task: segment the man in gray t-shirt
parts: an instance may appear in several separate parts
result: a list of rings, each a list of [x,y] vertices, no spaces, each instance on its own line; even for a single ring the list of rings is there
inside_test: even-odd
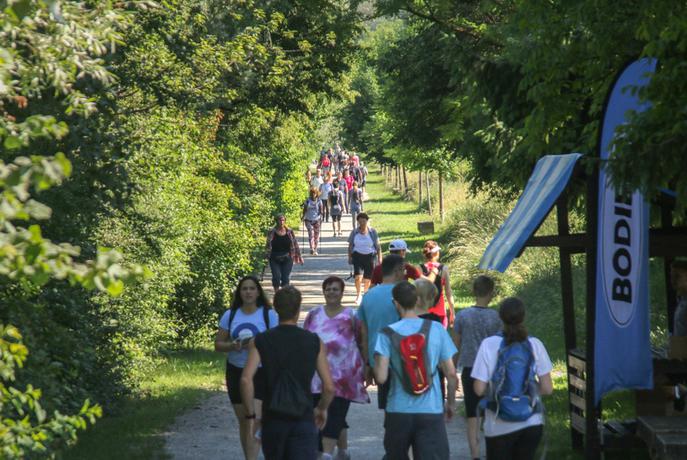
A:
[[[472,367],[482,340],[490,336],[495,335],[502,329],[502,324],[497,311],[487,306],[482,306],[476,305],[459,311],[456,320],[454,328],[460,343],[459,356],[457,366],[463,368],[468,367]]]
[[[479,429],[477,415],[477,406],[480,398],[474,393],[471,371],[481,343],[486,338],[494,335],[502,330],[502,323],[496,310],[489,308],[489,304],[494,296],[494,281],[488,276],[478,276],[473,283],[473,291],[475,298],[475,305],[459,311],[454,324],[455,335],[454,340],[459,352],[457,367],[462,367],[461,380],[463,390],[467,421],[467,436],[472,458],[479,458]]]

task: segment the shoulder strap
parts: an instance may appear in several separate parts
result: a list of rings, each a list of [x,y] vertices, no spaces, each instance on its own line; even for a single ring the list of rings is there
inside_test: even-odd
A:
[[[427,338],[429,335],[431,328],[432,325],[432,321],[428,319],[423,319],[422,325],[419,332],[425,336]]]
[[[239,308],[233,309],[234,308],[230,309],[230,314],[228,322],[228,330],[231,336],[231,325],[236,315]]]
[[[266,331],[270,329],[269,315],[269,311],[268,307],[264,306],[263,307],[263,319],[266,327]]]

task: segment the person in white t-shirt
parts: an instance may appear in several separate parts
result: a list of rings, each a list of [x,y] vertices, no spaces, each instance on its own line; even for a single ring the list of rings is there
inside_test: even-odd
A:
[[[544,395],[552,394],[553,388],[551,376],[552,363],[544,346],[540,340],[529,336],[524,324],[525,314],[525,306],[521,299],[511,297],[506,299],[500,304],[499,315],[503,323],[503,335],[490,336],[482,341],[476,356],[471,375],[474,380],[474,391],[480,397],[486,393],[491,378],[497,367],[498,353],[503,340],[507,344],[528,340],[534,355],[534,369],[538,380],[539,394]],[[484,427],[488,460],[532,460],[543,433],[544,418],[541,411],[535,413],[526,420],[519,422],[511,422],[500,419],[493,411],[486,409]]]
[[[240,379],[248,358],[248,349],[250,344],[258,334],[278,325],[279,320],[270,303],[258,279],[252,275],[248,275],[240,280],[233,296],[231,306],[221,317],[215,341],[215,351],[227,353],[226,373],[225,377],[228,394],[238,422],[241,445],[246,460],[257,460],[260,450],[260,445],[254,438],[250,429],[250,421],[241,398],[240,385]],[[261,402],[265,396],[265,376],[260,368],[255,377],[255,392],[256,406],[261,410]]]

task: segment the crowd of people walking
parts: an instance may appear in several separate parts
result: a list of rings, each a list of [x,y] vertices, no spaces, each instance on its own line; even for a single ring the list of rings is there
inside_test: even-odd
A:
[[[552,393],[551,362],[543,343],[526,332],[524,302],[514,297],[504,299],[496,309],[490,306],[495,294],[495,282],[485,274],[473,280],[474,305],[455,311],[449,268],[440,262],[442,250],[436,241],[427,241],[421,249],[424,262],[418,267],[405,260],[410,249],[404,240],[391,240],[385,257],[377,230],[369,226],[369,215],[362,210],[367,172],[356,153],[348,154],[338,145],[323,151],[306,178],[310,187],[301,214],[308,236],[311,256],[318,255],[321,224],[332,218],[334,236],[341,236],[340,217],[350,212],[354,225],[347,242],[348,261],[353,267],[357,309],[342,303],[347,283],[339,276],[327,276],[322,283],[323,304],[308,311],[304,321],[299,328],[302,295],[290,282],[291,266],[303,262],[297,239],[281,214],[268,234],[266,244],[274,291],[273,306],[256,277],[248,276],[239,281],[231,306],[220,319],[214,349],[227,353],[226,385],[239,427],[244,458],[254,460],[261,449],[265,459],[350,459],[347,415],[351,404],[369,404],[368,387],[376,386],[378,408],[384,412],[383,455],[387,459],[449,459],[449,444],[445,423],[454,417],[457,391],[461,383],[467,422],[467,443],[472,458],[480,458],[480,421],[482,417],[487,459],[532,459],[543,434],[543,405],[540,396]]]

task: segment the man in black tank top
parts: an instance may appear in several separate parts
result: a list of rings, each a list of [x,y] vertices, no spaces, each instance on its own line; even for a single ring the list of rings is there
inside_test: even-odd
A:
[[[327,409],[334,396],[334,386],[330,374],[324,345],[317,335],[298,327],[297,322],[300,312],[301,294],[294,286],[285,286],[274,295],[274,307],[279,317],[279,326],[257,335],[255,339],[250,345],[248,359],[241,378],[241,392],[246,410],[247,417],[253,421],[251,425],[253,433],[261,431],[263,453],[266,460],[316,460],[318,453],[318,432],[326,423]],[[304,407],[302,414],[287,416],[271,410],[274,391],[280,376],[287,369],[297,383],[298,391],[302,391],[310,404]],[[261,414],[255,413],[253,378],[261,362],[265,378],[265,395]],[[323,382],[322,396],[316,408],[312,406],[311,381],[316,371]]]

